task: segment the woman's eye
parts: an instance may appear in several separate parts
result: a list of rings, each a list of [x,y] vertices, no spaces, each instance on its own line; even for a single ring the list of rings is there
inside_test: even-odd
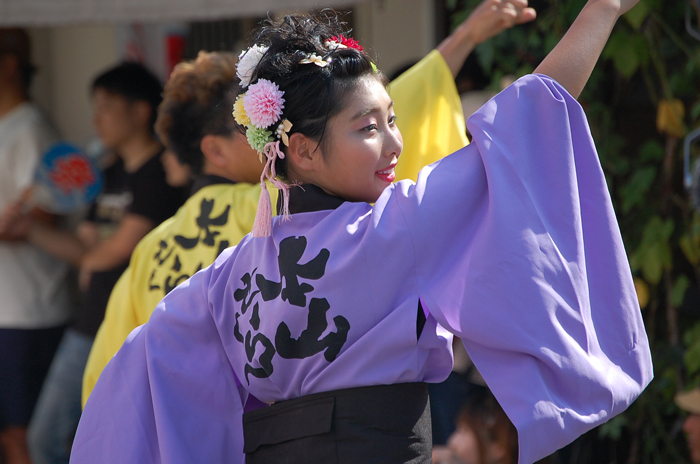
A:
[[[394,116],[391,116],[389,120],[389,124],[391,125],[395,124],[395,123],[397,119],[396,115],[392,115]]]
[[[366,131],[370,131],[377,130],[377,126],[376,124],[372,124],[367,126],[363,129]]]

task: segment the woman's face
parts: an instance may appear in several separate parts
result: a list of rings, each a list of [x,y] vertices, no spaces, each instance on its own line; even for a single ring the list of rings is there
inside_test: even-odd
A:
[[[346,98],[346,106],[341,112],[329,120],[326,132],[325,150],[319,147],[323,155],[311,181],[329,193],[354,201],[375,202],[386,187],[395,180],[394,168],[402,151],[403,143],[402,137],[396,124],[393,103],[383,84],[373,77],[363,77]]]

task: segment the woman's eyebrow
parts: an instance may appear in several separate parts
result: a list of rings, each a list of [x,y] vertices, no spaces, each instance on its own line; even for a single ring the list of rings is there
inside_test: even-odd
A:
[[[378,107],[373,107],[371,108],[367,108],[359,112],[352,117],[351,120],[352,121],[363,117],[374,112],[378,112],[382,109]],[[393,99],[388,106],[387,110],[391,109],[394,105]]]

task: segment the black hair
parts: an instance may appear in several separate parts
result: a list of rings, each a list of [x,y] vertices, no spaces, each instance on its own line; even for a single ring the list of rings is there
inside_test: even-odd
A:
[[[128,101],[132,103],[143,101],[149,104],[151,108],[151,115],[149,127],[153,132],[157,114],[156,111],[162,100],[162,94],[163,88],[161,83],[157,77],[142,64],[131,62],[125,62],[117,66],[106,71],[95,78],[91,86],[91,92],[101,89],[111,94],[123,97]]]
[[[288,135],[301,133],[316,141],[323,149],[324,135],[328,121],[342,110],[347,96],[357,85],[361,77],[372,76],[386,85],[387,81],[383,74],[377,71],[368,55],[359,50],[351,48],[328,48],[325,42],[333,37],[348,36],[345,25],[333,10],[324,10],[316,15],[287,15],[280,21],[266,20],[254,36],[254,44],[268,47],[252,75],[251,83],[263,78],[276,83],[284,93],[285,104],[281,119],[288,119],[293,125]],[[313,53],[331,61],[327,66],[321,67],[311,64],[300,64],[301,60]],[[276,171],[280,177],[286,177],[286,158],[276,160]],[[273,134],[276,127],[271,127]],[[243,133],[246,128],[240,128]]]
[[[230,53],[218,52],[200,52],[195,61],[181,63],[176,66],[165,86],[163,102],[159,108],[156,130],[163,143],[175,154],[181,163],[189,165],[196,176],[201,174],[204,162],[204,155],[201,150],[201,140],[206,134],[228,136],[234,133],[234,123],[232,113],[233,104],[240,88],[236,79],[236,56]]]

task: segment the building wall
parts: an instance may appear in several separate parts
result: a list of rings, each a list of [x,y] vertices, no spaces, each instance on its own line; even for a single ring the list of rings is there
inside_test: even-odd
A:
[[[93,136],[89,87],[92,80],[98,73],[115,64],[117,60],[117,48],[115,42],[115,27],[104,25],[102,26],[80,26],[40,28],[30,30],[32,41],[34,61],[38,68],[37,76],[32,89],[33,98],[49,115],[64,139],[84,147]]]
[[[33,98],[47,113],[66,140],[85,147],[93,135],[88,87],[96,74],[115,64],[120,57],[120,35],[124,28],[112,25],[83,25],[29,29],[33,44],[33,59],[39,69],[32,89]],[[358,5],[354,10],[353,19],[355,30],[353,34],[377,60],[379,66],[388,76],[408,62],[419,60],[435,46],[435,0],[375,0]]]
[[[419,60],[433,49],[436,45],[436,37],[435,0],[377,0],[361,4],[355,8],[353,17],[355,24],[354,36],[374,54],[377,61],[377,65],[389,76],[405,65]]]

